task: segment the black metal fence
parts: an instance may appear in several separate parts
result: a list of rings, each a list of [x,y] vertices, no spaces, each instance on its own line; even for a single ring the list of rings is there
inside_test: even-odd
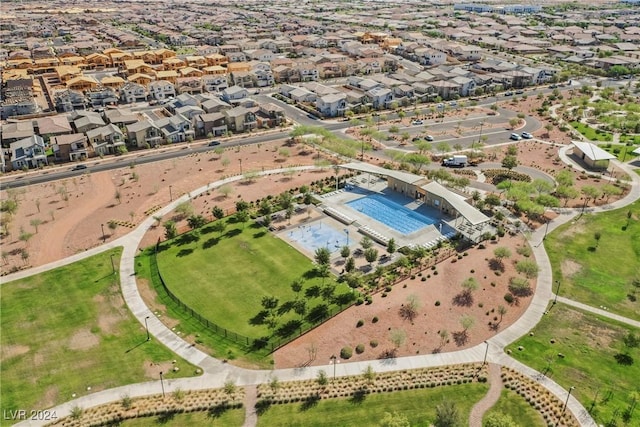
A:
[[[161,242],[157,241],[151,259],[151,274],[156,275],[163,289],[171,300],[176,303],[181,310],[198,321],[203,327],[219,336],[238,344],[248,349],[267,349],[272,352],[311,330],[338,314],[353,304],[347,304],[343,306],[330,308],[327,314],[316,319],[308,320],[300,327],[296,333],[285,338],[270,337],[269,339],[262,339],[250,338],[222,327],[211,321],[194,310],[178,298],[167,286],[160,272],[157,262],[157,253]]]

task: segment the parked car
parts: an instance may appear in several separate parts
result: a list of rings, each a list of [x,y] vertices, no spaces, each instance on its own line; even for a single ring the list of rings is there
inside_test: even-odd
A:
[[[531,139],[533,137],[532,134],[531,134],[527,132],[522,132],[520,136],[524,139]]]
[[[516,133],[512,133],[510,137],[511,141],[512,140],[518,141],[522,139],[520,135]]]
[[[221,142],[216,140],[215,140],[208,142],[208,146],[217,146],[221,144]]]
[[[75,171],[87,169],[87,166],[83,164],[80,164],[76,165],[70,170]]]
[[[513,94],[513,92],[512,91],[508,91],[504,93],[504,96],[512,96]]]
[[[428,142],[434,141],[434,140],[433,136],[429,135],[426,135],[425,138],[426,141],[430,141]]]
[[[413,125],[423,125],[423,120],[414,120],[410,123]]]
[[[525,92],[522,90],[516,90],[515,93],[517,95],[523,94]]]

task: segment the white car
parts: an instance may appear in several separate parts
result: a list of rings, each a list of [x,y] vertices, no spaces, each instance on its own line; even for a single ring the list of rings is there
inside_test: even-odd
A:
[[[423,125],[423,120],[414,120],[410,123],[413,125]]]
[[[512,140],[518,141],[522,139],[520,135],[516,133],[512,133],[510,137],[511,141]]]
[[[522,132],[520,136],[524,139],[531,139],[533,137],[530,133],[526,132]]]
[[[433,136],[429,135],[426,135],[425,138],[426,141],[430,141],[428,142],[434,141],[434,140]]]

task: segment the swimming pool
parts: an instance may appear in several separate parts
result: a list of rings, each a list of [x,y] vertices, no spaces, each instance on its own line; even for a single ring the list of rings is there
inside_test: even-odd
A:
[[[335,252],[348,243],[348,234],[344,231],[339,231],[321,222],[316,224],[302,225],[286,233],[290,240],[302,246],[310,252],[315,252],[315,250],[321,247],[326,247],[331,252]]]
[[[413,211],[378,194],[372,194],[346,203],[351,208],[368,216],[375,220],[384,224],[390,227],[404,235],[410,234],[438,221],[437,219]]]

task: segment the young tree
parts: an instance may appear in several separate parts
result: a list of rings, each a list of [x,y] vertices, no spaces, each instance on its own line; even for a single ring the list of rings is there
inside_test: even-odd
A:
[[[185,218],[193,214],[194,212],[194,208],[191,202],[189,201],[184,201],[186,202],[182,202],[176,206],[175,211],[181,219]]]
[[[243,225],[243,229],[246,222],[250,220],[250,216],[249,212],[245,210],[241,210],[236,212],[235,217],[236,221],[241,223]]]
[[[340,252],[341,257],[345,259],[346,260],[350,255],[351,254],[350,247],[346,245],[345,245],[341,247]]]
[[[224,184],[218,188],[218,191],[225,197],[223,198],[228,198],[229,195],[233,192],[233,188],[228,184]]]
[[[367,367],[363,372],[363,376],[365,380],[368,385],[373,385],[375,381],[376,377],[376,373],[374,369],[373,369],[371,365],[367,365]]]
[[[360,243],[361,247],[365,250],[370,248],[373,246],[373,242],[368,236],[364,236],[361,240]]]
[[[504,315],[507,313],[507,308],[502,305],[499,305],[498,308],[498,313],[500,316],[499,324],[500,322],[501,324]]]
[[[520,273],[531,279],[537,277],[539,271],[539,267],[535,261],[527,259],[517,261],[516,266],[516,270]]]
[[[355,259],[352,257],[348,257],[345,263],[345,270],[348,274],[349,273],[355,270]]]
[[[385,412],[380,424],[381,427],[410,427],[410,422],[406,415],[394,411],[393,413]]]
[[[28,245],[28,241],[33,237],[33,234],[26,231],[21,227],[20,228],[19,240],[25,243],[25,249]]]
[[[27,249],[26,248],[22,248],[20,254],[21,252],[21,258],[25,265],[27,265],[30,257],[30,255]]]
[[[406,333],[404,330],[398,329],[392,329],[390,332],[390,340],[394,346],[395,349],[397,349],[405,342],[406,338]]]
[[[595,248],[597,248],[598,247],[601,236],[601,233],[597,231],[594,234],[594,239],[596,242]]]
[[[315,258],[316,263],[320,265],[328,265],[330,262],[330,252],[328,248],[324,247],[320,247],[316,249],[314,258]]]
[[[602,193],[600,189],[594,186],[588,185],[587,185],[582,188],[581,192],[585,196],[585,200],[584,204],[583,209],[587,206],[589,201],[597,199]]]
[[[445,400],[436,406],[436,418],[433,423],[434,427],[458,427],[462,425],[461,417],[454,402],[450,400]]]
[[[477,281],[474,277],[468,277],[468,278],[464,280],[461,284],[461,285],[463,289],[463,294],[465,294],[468,298],[472,299],[472,292],[478,289],[479,285]]]
[[[463,327],[463,331],[466,332],[475,324],[475,320],[472,316],[468,315],[463,315],[460,319],[461,326]]]
[[[317,384],[322,387],[325,387],[328,383],[328,378],[326,372],[323,370],[319,370],[316,379]]]
[[[395,253],[397,249],[395,239],[392,238],[388,241],[387,246],[387,253],[391,254]]]
[[[401,307],[399,311],[402,318],[411,322],[413,322],[417,316],[420,305],[418,298],[415,294],[410,294],[407,298],[406,302]]]
[[[212,225],[212,229],[214,232],[218,232],[220,237],[221,237],[225,230],[227,226],[226,222],[222,221],[217,221]]]
[[[119,190],[116,190],[114,196],[119,205],[120,203],[121,205],[121,194]],[[66,190],[64,193],[66,194]]]
[[[171,220],[167,220],[169,221],[165,221],[164,225],[165,231],[165,236],[167,239],[171,239],[175,237],[177,234],[177,228],[175,222]]]
[[[189,227],[193,230],[199,229],[207,223],[207,220],[201,215],[191,215],[187,220]]]
[[[212,209],[212,215],[218,220],[223,218],[224,217],[224,213],[223,209],[217,206],[214,206]]]
[[[371,265],[378,257],[378,250],[374,248],[370,247],[364,251],[364,256],[366,261]]]
[[[37,235],[39,225],[41,225],[43,221],[40,219],[36,218],[31,220],[30,221],[30,225],[34,227],[35,228],[35,232]]]
[[[516,157],[512,155],[507,155],[503,158],[502,163],[502,167],[511,170],[516,167],[518,166],[518,161]]]
[[[511,257],[511,251],[509,248],[505,247],[499,247],[494,250],[494,256],[502,268],[504,268],[504,266],[503,259]]]
[[[564,200],[563,206],[567,206],[569,200],[573,199],[578,197],[579,193],[573,186],[569,186],[559,185],[556,190],[555,193],[560,199]]]

